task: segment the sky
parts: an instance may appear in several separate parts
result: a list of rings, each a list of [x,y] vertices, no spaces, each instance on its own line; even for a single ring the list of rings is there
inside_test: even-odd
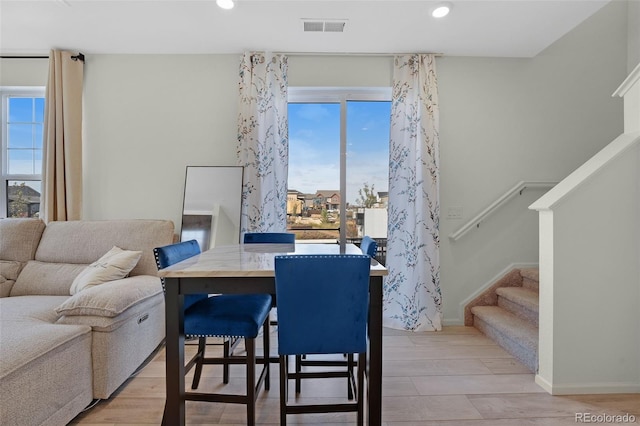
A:
[[[289,178],[288,187],[304,193],[314,193],[319,190],[340,190],[339,164],[340,158],[340,103],[290,103],[288,112],[289,126]],[[388,162],[390,115],[391,102],[373,101],[348,101],[347,106],[347,203],[355,203],[359,196],[358,191],[366,184],[374,187],[375,191],[388,191]]]
[[[8,174],[41,174],[44,112],[44,98],[32,98],[10,97],[8,108],[8,161]]]

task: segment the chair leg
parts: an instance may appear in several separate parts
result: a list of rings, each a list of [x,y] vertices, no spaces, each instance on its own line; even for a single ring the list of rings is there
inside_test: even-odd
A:
[[[227,360],[230,356],[230,352],[231,353],[230,349],[232,342],[232,338],[225,339],[223,343],[223,358]],[[223,383],[228,385],[229,381],[229,369],[230,367],[228,363],[224,363],[223,366]]]
[[[295,355],[295,371],[297,375],[297,377],[295,380],[295,391],[298,395],[301,391],[301,379],[299,374],[301,371],[301,364],[302,356],[300,355]]]
[[[357,422],[358,426],[362,426],[364,417],[364,395],[365,391],[364,386],[364,382],[366,358],[366,353],[361,353],[358,355],[357,380],[357,403],[358,407],[357,418]]]
[[[279,359],[280,375],[279,373],[280,383],[280,426],[286,426],[287,405],[288,395],[288,355],[280,355]]]
[[[352,383],[352,379],[354,376],[354,358],[353,354],[347,354],[347,370],[348,374],[347,383],[348,399],[351,400],[354,398],[354,395]]]
[[[255,343],[255,339],[245,338],[245,343],[247,354],[246,376],[247,406],[247,426],[255,426],[255,407],[256,395],[255,382],[256,366]]]
[[[206,337],[199,337],[198,342],[198,358],[196,362],[195,369],[194,377],[193,379],[191,388],[196,389],[198,388],[203,366],[203,361],[205,357],[206,343]]]
[[[268,319],[264,323],[263,340],[263,352],[264,368],[266,376],[264,382],[265,390],[270,390],[270,327],[270,323]]]

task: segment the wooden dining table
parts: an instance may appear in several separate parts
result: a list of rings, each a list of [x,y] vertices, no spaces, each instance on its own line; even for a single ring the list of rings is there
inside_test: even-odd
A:
[[[185,363],[184,346],[185,342],[183,308],[184,295],[193,293],[230,294],[269,293],[275,298],[275,276],[274,259],[277,254],[361,254],[360,248],[352,244],[308,243],[290,244],[241,244],[217,246],[198,255],[158,271],[158,275],[165,279],[166,295],[165,305],[166,313],[166,399],[163,426],[185,425]],[[360,365],[366,365],[367,405],[367,420],[369,425],[381,425],[382,379],[382,281],[387,272],[385,267],[372,258],[370,272],[368,341],[367,362]],[[338,275],[340,271],[327,271]]]

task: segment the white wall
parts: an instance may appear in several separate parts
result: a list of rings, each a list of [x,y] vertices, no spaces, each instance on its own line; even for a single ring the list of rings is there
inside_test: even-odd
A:
[[[538,263],[537,214],[526,207],[543,193],[539,191],[526,191],[483,224],[456,242],[452,242],[447,236],[518,182],[524,180],[559,181],[621,133],[623,126],[622,101],[610,96],[626,76],[626,3],[612,2],[533,59],[510,59],[443,57],[438,62],[441,129],[441,274],[445,324],[462,321],[461,302],[511,263]],[[463,207],[464,220],[446,220],[448,207]]]
[[[630,72],[640,63],[640,1],[636,0],[630,0],[628,3],[628,22],[627,26],[628,30],[628,62],[627,71]]]
[[[47,81],[48,73],[48,59],[0,59],[0,86],[45,86]]]
[[[448,207],[462,207],[464,219],[468,219],[520,180],[560,180],[622,131],[622,100],[610,97],[626,74],[627,60],[626,3],[613,2],[534,59],[514,59],[443,57],[437,60],[441,114],[441,279],[446,322],[462,322],[459,303],[513,262],[537,262],[537,219],[526,207],[541,194],[530,191],[509,204],[481,227],[454,244],[446,237],[463,222],[445,219]],[[236,165],[237,70],[240,55],[85,55],[85,156],[84,217],[88,219],[128,218],[168,218],[180,226],[185,168],[189,165]],[[390,86],[392,62],[390,57],[294,56],[289,58],[289,82],[290,86]]]
[[[237,74],[239,55],[86,55],[85,82],[84,218],[91,219],[133,218],[166,218],[174,220],[177,230],[180,226],[186,165],[235,165]]]
[[[393,64],[391,57],[341,56],[290,56],[289,61],[289,86],[358,87],[391,87]]]

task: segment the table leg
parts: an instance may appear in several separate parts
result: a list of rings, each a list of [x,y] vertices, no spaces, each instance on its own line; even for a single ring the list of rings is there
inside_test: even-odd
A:
[[[382,355],[383,351],[382,344],[382,301],[383,293],[381,276],[372,276],[370,279],[370,301],[369,324],[369,357],[367,381],[368,387],[368,425],[381,426],[382,412],[381,408],[382,400]]]
[[[185,422],[185,389],[184,350],[184,319],[183,310],[184,296],[180,294],[180,280],[175,278],[166,278],[165,283],[166,292],[165,307],[166,341],[166,400],[162,424],[166,426],[183,426]]]

